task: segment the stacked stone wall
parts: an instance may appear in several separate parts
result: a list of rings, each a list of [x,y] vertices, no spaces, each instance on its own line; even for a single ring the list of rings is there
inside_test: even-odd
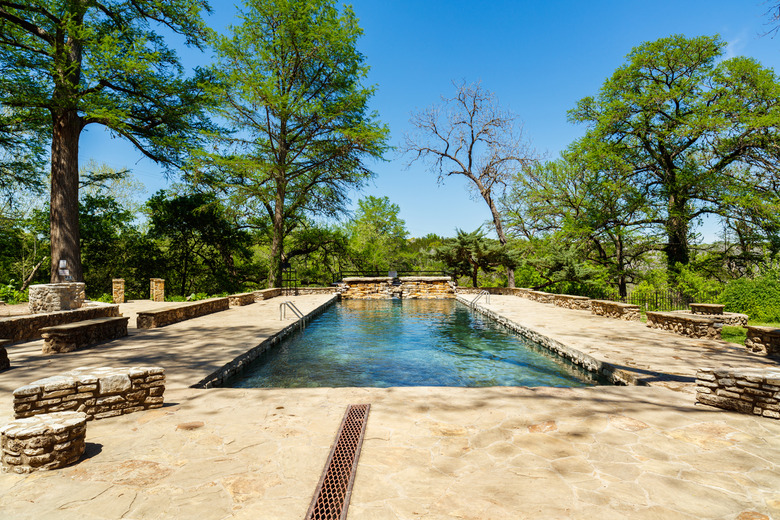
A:
[[[727,326],[747,327],[749,316],[744,314],[732,313],[726,312],[722,314],[708,314],[694,313],[682,310],[670,311],[671,313],[691,316],[691,315],[702,318],[712,319],[721,324]]]
[[[421,299],[434,299],[455,298],[456,288],[455,284],[450,277],[402,277],[398,278],[386,277],[349,277],[343,279],[339,286],[338,290],[343,299],[385,299],[394,298]]]
[[[229,307],[239,306],[243,306],[255,303],[256,297],[254,291],[249,293],[236,294],[228,296],[229,302]]]
[[[165,280],[160,278],[150,278],[150,299],[155,302],[165,302]]]
[[[1,372],[10,368],[10,363],[5,346],[6,345],[11,343],[11,341],[6,339],[0,339],[0,372]]]
[[[763,326],[747,326],[747,335],[745,345],[748,351],[755,354],[774,357],[780,357],[780,329]]]
[[[698,370],[696,377],[696,402],[748,414],[753,414],[775,419],[780,419],[780,369],[733,369],[707,369]]]
[[[555,294],[554,297],[554,304],[559,307],[577,310],[590,310],[591,305],[591,301],[588,297],[559,294]]]
[[[401,297],[407,299],[450,299],[455,297],[455,283],[448,277],[444,278],[440,277],[400,277]]]
[[[476,295],[484,290],[492,295],[507,295],[520,296],[522,289],[518,288],[500,287],[456,287],[456,294],[472,294]]]
[[[74,310],[54,312],[45,314],[25,315],[0,318],[0,338],[9,339],[14,342],[41,338],[40,328],[60,325],[80,321],[105,317],[115,317],[120,315],[118,305],[94,303],[88,306]]]
[[[723,315],[725,306],[721,304],[712,304],[694,303],[689,304],[691,314],[700,315]]]
[[[28,473],[38,470],[49,470],[59,468],[78,461],[85,450],[86,417],[84,413],[70,412],[59,412],[22,419],[18,419],[0,428],[0,449],[3,471],[21,474]]]
[[[112,302],[115,304],[120,304],[125,302],[125,279],[112,279]]]
[[[229,298],[225,297],[223,298],[215,298],[188,303],[164,308],[141,312],[137,313],[137,328],[142,329],[147,329],[160,327],[183,321],[205,315],[229,309]]]
[[[670,312],[655,312],[647,311],[647,327],[669,331],[679,335],[695,338],[714,339],[721,339],[721,334],[722,324],[711,318],[707,318],[690,314],[685,314]]]
[[[68,282],[66,283],[38,284],[29,286],[29,307],[31,314],[37,314],[79,309],[82,305],[85,299],[85,284],[81,282]]]
[[[555,294],[539,291],[529,291],[527,298],[533,301],[541,303],[550,304],[554,304],[555,300]]]
[[[281,288],[272,288],[270,289],[260,290],[254,292],[255,297],[255,301],[261,301],[280,296],[281,294]]]
[[[638,305],[629,304],[605,300],[591,300],[591,310],[592,314],[616,319],[620,319],[630,321],[637,321],[641,319],[641,313]]]
[[[85,412],[87,420],[106,418],[143,410],[162,407],[165,384],[164,368],[158,367],[145,367],[117,368],[103,367],[101,368],[81,368],[59,375],[39,380],[17,389],[13,392],[14,402],[14,414],[17,419],[42,414],[65,411]]]

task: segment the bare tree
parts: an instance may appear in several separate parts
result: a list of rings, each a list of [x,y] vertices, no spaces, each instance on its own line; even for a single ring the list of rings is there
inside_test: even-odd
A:
[[[410,122],[415,128],[414,133],[406,134],[403,153],[412,155],[409,165],[418,160],[424,161],[432,172],[437,173],[441,184],[447,176],[462,175],[469,178],[475,199],[478,194],[488,205],[500,243],[506,246],[507,240],[501,216],[496,203],[502,195],[508,183],[516,172],[535,161],[535,154],[530,145],[523,137],[522,125],[517,115],[501,107],[494,93],[483,88],[480,84],[453,83],[457,92],[453,98],[442,97],[442,102],[412,115]],[[507,267],[508,285],[514,287],[514,268]]]
[[[772,1],[767,1],[763,3],[769,6],[764,15],[770,20],[765,24],[770,27],[763,35],[764,37],[768,35],[773,38],[777,35],[780,30],[780,2]]]

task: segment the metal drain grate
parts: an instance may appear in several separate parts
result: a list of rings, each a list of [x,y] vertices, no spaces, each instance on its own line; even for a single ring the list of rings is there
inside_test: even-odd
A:
[[[326,462],[322,477],[315,491],[313,499],[306,516],[304,520],[344,520],[346,517],[356,470],[364,435],[370,404],[361,404],[348,406],[329,456]]]

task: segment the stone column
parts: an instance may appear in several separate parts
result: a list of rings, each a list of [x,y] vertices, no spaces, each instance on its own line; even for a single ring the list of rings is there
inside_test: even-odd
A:
[[[164,286],[164,279],[158,278],[151,278],[150,281],[150,297],[152,301],[159,302],[165,302],[164,297],[165,293]]]
[[[112,302],[115,304],[120,304],[125,302],[124,287],[125,279],[112,279]]]

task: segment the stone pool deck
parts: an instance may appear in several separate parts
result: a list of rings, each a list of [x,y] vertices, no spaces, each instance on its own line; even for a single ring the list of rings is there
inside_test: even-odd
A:
[[[153,330],[130,330],[131,336],[82,351],[45,357],[40,354],[41,340],[9,346],[12,370],[0,373],[0,425],[11,419],[11,390],[33,380],[82,366],[164,365],[168,377],[164,408],[88,423],[86,457],[73,467],[23,476],[0,473],[0,518],[7,519],[155,519],[303,519],[346,405],[371,402],[372,406],[350,508],[349,519],[515,519],[520,518],[755,519],[780,518],[780,421],[738,414],[694,404],[689,390],[686,380],[700,363],[723,362],[742,367],[768,363],[724,343],[683,338],[634,323],[626,323],[512,297],[491,296],[490,309],[596,358],[651,376],[647,386],[558,389],[542,388],[238,389],[196,389],[189,386],[290,323],[278,321],[280,297]],[[326,302],[326,295],[290,297],[305,313]],[[163,303],[137,302],[121,306],[125,315]]]

